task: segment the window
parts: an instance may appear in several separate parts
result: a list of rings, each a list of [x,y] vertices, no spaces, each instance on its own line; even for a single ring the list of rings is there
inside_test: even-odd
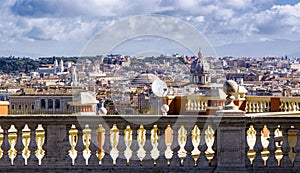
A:
[[[46,108],[46,104],[45,99],[42,99],[41,102],[41,108],[44,109]]]
[[[53,109],[53,100],[52,99],[48,99],[48,109]]]
[[[34,109],[34,105],[32,103],[31,108],[33,111]]]
[[[15,109],[15,105],[13,103],[11,106],[12,111],[13,110]]]
[[[60,109],[60,101],[61,100],[57,99],[55,101],[55,109]]]
[[[19,111],[20,110],[22,109],[22,105],[20,103],[18,106]]]

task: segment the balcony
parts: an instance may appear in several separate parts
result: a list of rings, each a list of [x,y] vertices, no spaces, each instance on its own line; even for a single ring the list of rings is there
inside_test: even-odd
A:
[[[283,97],[261,96],[245,96],[245,98],[240,98],[236,100],[235,101],[236,105],[238,105],[240,110],[246,111],[244,112],[246,113],[251,113],[274,112],[287,112],[300,111],[300,97]],[[187,114],[195,114],[204,115],[206,110],[208,106],[208,99],[204,96],[198,95],[200,96],[192,95],[190,96],[177,97],[177,98],[172,100],[174,100],[174,105],[182,104],[186,105],[182,108],[182,113]],[[181,111],[180,110],[176,110],[173,112],[177,113]],[[180,104],[179,102],[178,100],[180,100]]]
[[[300,112],[281,112],[246,114],[241,111],[222,111],[214,115],[170,115],[164,116],[150,115],[128,116],[113,115],[109,116],[87,115],[17,115],[1,116],[0,142],[1,146],[0,170],[6,172],[26,171],[31,172],[85,172],[89,171],[96,172],[152,172],[266,172],[300,172]]]

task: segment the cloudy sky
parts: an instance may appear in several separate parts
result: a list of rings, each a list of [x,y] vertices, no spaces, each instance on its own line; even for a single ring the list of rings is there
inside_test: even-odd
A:
[[[233,55],[234,56],[265,56],[269,55],[282,56],[287,55],[293,57],[300,57],[300,0],[182,0],[76,0],[2,0],[0,6],[0,56],[29,56],[35,58],[41,56],[76,56],[80,55],[82,49],[93,36],[104,28],[126,18],[137,15],[155,14],[175,17],[189,23],[205,36],[214,48],[219,56]],[[134,40],[128,43],[128,47],[134,47],[145,46],[145,44],[136,44],[142,41],[147,42],[146,46],[149,46],[149,38]],[[169,46],[176,44],[171,44],[163,51],[171,53],[184,53]],[[116,49],[121,53],[131,53],[123,44],[123,48]],[[122,34],[122,29],[116,34]]]

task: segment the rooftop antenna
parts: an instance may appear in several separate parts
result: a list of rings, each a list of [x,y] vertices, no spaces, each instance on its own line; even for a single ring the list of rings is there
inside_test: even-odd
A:
[[[159,115],[159,107],[161,103],[160,104],[161,97],[165,97],[168,94],[169,90],[166,83],[163,81],[159,79],[155,79],[157,80],[154,80],[151,86],[151,88],[153,92],[158,98],[157,103],[157,112],[158,110],[157,114]],[[167,113],[169,109],[168,105],[164,104],[162,105],[161,106],[161,110],[163,114],[163,115],[167,115]]]

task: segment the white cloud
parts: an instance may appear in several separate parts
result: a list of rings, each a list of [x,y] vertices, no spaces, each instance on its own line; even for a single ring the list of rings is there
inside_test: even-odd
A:
[[[293,5],[273,5],[274,0],[228,0],[224,1],[214,0],[155,0],[151,1],[131,0],[86,0],[83,4],[81,0],[23,0],[4,0],[0,5],[0,43],[24,41],[34,42],[35,40],[40,41],[47,41],[88,40],[95,33],[110,23],[122,18],[138,14],[146,14],[157,13],[181,18],[196,27],[207,36],[212,39],[212,42],[228,43],[241,40],[246,41],[255,38],[266,38],[273,39],[275,38],[300,39],[300,3]],[[166,28],[171,31],[173,28]]]
[[[84,3],[80,0],[50,0],[28,0],[24,1],[18,0],[17,1],[12,8],[15,14],[23,16],[40,17],[63,17],[86,16],[110,16],[108,17],[122,16],[132,14],[150,13],[156,11],[165,10],[167,9],[159,7],[160,0],[145,1],[135,0],[85,0]]]
[[[272,41],[273,39],[268,38],[264,37],[260,37],[262,38],[259,38],[259,41],[263,42]]]
[[[241,9],[250,8],[252,5],[252,0],[227,0],[223,2],[225,3],[224,4],[228,6],[229,7],[231,7],[237,9]]]
[[[234,13],[235,12],[231,9],[226,9],[218,8],[220,9],[216,9],[214,12],[216,21],[217,20],[227,20],[233,17]]]
[[[296,17],[300,17],[300,3],[295,4],[294,6],[290,5],[285,5],[281,6],[277,5],[273,6],[271,10],[275,11],[276,12],[281,15],[292,16]]]

